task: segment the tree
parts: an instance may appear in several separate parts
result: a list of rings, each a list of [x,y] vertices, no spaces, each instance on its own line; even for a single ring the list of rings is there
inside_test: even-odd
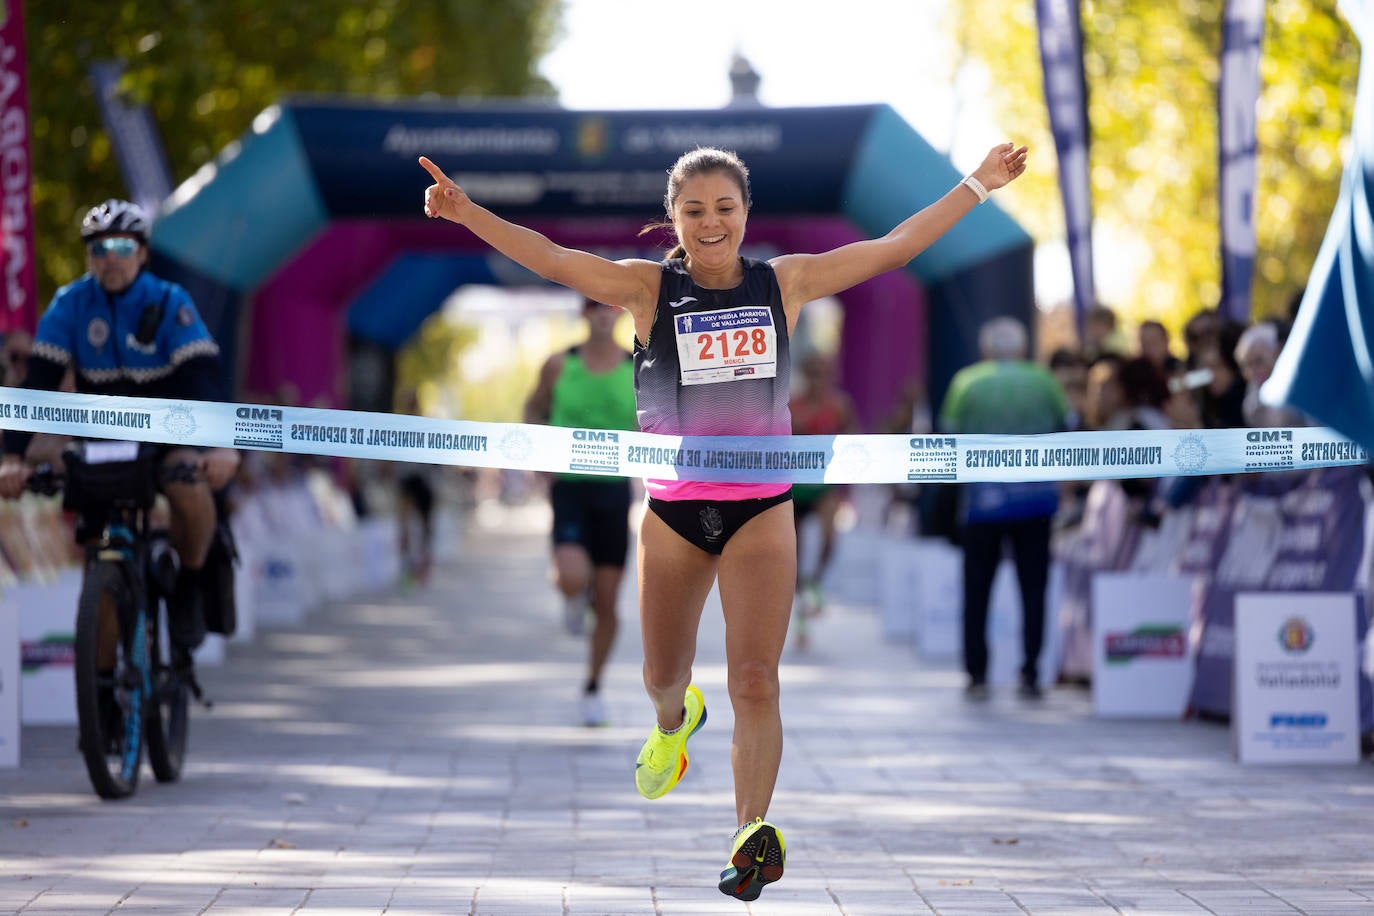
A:
[[[347,0],[282,3],[269,0],[168,0],[162,4],[134,0],[28,3],[26,36],[31,69],[42,77],[30,80],[36,250],[40,302],[47,303],[56,287],[84,271],[83,255],[74,238],[82,213],[97,201],[126,193],[87,75],[91,62],[118,58],[127,66],[120,88],[131,99],[148,105],[160,130],[174,181],[185,179],[248,128],[252,117],[287,93],[326,93],[392,97],[419,95],[482,97],[553,96],[553,89],[533,68],[552,42],[561,8],[558,0],[377,0],[363,5]]]
[[[1083,0],[1081,11],[1089,105],[1091,179],[1095,220],[1117,237],[1136,240],[1149,253],[1130,301],[1110,303],[1131,320],[1157,316],[1176,329],[1197,309],[1216,305],[1220,295],[1217,92],[1223,0],[1185,0],[1177,4],[1140,3],[1133,0]],[[1305,284],[1336,199],[1353,108],[1360,47],[1332,0],[1269,0],[1261,65],[1263,87],[1258,109],[1257,250],[1252,312],[1257,316],[1286,315],[1288,302]],[[1043,164],[1021,178],[1006,203],[1040,240],[1064,237],[1064,226],[1042,85],[1033,0],[966,0],[951,6],[951,28],[960,48],[990,74],[990,101],[1009,134],[1029,142]]]

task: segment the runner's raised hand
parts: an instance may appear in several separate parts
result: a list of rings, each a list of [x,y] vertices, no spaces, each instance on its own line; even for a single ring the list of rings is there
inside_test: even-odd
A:
[[[1016,147],[1013,143],[1004,143],[993,147],[986,156],[984,161],[974,173],[988,191],[1003,187],[1026,171],[1027,146]]]
[[[460,224],[463,222],[463,215],[471,203],[466,193],[426,156],[420,156],[418,162],[428,172],[435,182],[425,190],[424,214],[431,218],[441,217]]]

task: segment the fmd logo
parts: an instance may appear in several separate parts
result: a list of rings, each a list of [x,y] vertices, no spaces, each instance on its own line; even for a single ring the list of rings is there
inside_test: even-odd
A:
[[[236,419],[234,425],[235,447],[262,449],[283,449],[283,412],[280,408],[247,406],[239,406],[235,410]]]
[[[909,440],[909,447],[915,449],[931,449],[952,448],[956,448],[956,439],[953,437],[914,437]]]
[[[1293,438],[1293,434],[1291,430],[1285,429],[1278,429],[1274,430],[1252,430],[1247,433],[1246,437],[1249,442],[1273,442],[1280,441],[1291,442]]]
[[[573,439],[577,441],[592,442],[618,442],[618,433],[612,431],[590,430],[584,430],[580,429],[573,431]]]

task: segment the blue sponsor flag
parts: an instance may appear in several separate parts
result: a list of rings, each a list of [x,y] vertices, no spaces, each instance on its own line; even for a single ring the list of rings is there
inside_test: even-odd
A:
[[[1078,0],[1035,0],[1047,107],[1058,160],[1059,182],[1065,210],[1066,235],[1072,273],[1076,325],[1081,338],[1084,317],[1095,302],[1091,230],[1092,220],[1088,157],[1089,139],[1081,31]]]
[[[1295,406],[1369,449],[1374,448],[1374,208],[1374,57],[1366,51],[1374,35],[1374,0],[1342,0],[1341,7],[1366,52],[1362,54],[1352,125],[1352,153],[1343,174],[1338,200],[1306,287],[1291,334],[1261,395],[1265,403]]]
[[[171,192],[171,175],[156,126],[146,106],[130,103],[120,96],[117,88],[124,68],[119,61],[99,61],[91,64],[89,70],[104,125],[108,133],[131,199],[154,218],[161,203]]]
[[[1251,307],[1251,285],[1256,246],[1255,221],[1256,136],[1257,104],[1260,87],[1260,62],[1265,10],[1265,0],[1225,0],[1221,69],[1218,91],[1220,200],[1222,264],[1222,293],[1220,309],[1224,316],[1248,323]]]

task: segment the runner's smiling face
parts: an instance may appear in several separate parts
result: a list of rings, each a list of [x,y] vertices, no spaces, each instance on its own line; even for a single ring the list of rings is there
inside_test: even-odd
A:
[[[737,259],[747,220],[747,211],[744,205],[742,189],[731,175],[721,170],[700,174],[685,180],[673,206],[673,220],[678,238],[692,264],[707,269],[722,269],[731,266]]]

